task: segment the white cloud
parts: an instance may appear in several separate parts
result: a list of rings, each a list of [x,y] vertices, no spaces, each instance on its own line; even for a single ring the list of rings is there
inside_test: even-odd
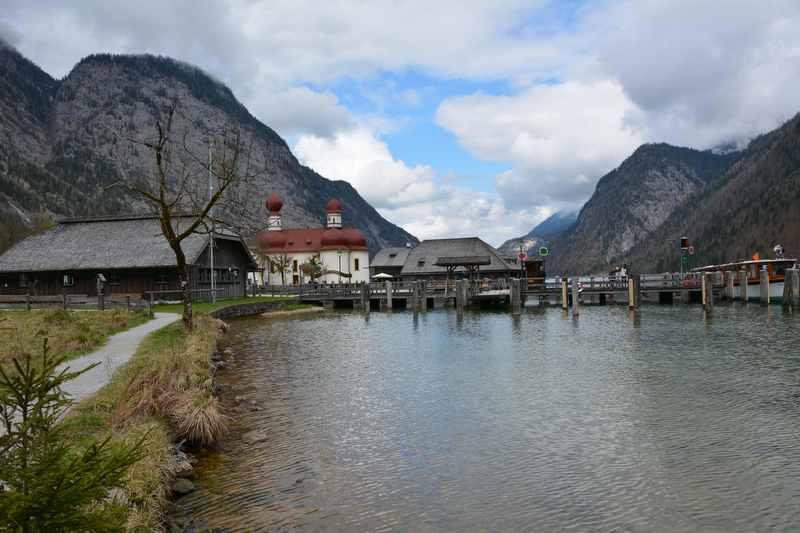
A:
[[[374,135],[372,131],[363,126],[358,126],[353,128],[336,132],[331,139],[313,135],[302,135],[292,149],[299,160],[319,173],[331,179],[340,179],[348,181],[363,195],[366,200],[378,208],[393,206],[400,206],[429,200],[437,194],[433,171],[430,167],[422,165],[410,166],[392,156],[386,143]]]
[[[800,110],[800,31],[800,4],[795,0],[731,0],[723,3],[682,0],[663,2],[648,0],[623,0],[603,7],[587,16],[584,22],[584,44],[596,58],[598,67],[607,76],[617,79],[641,112],[628,118],[646,131],[648,139],[707,149],[722,142],[741,141],[774,128]]]
[[[307,134],[299,138],[293,149],[300,161],[328,178],[348,180],[384,216],[420,238],[479,235],[494,244],[499,244],[507,238],[525,233],[536,223],[550,214],[548,209],[507,209],[504,200],[494,193],[478,191],[441,182],[430,167],[422,165],[410,166],[392,156],[387,145],[371,130],[362,125],[351,129],[337,132],[331,139]]]
[[[635,109],[618,84],[608,81],[586,83],[567,82],[562,84],[533,86],[513,96],[493,96],[480,93],[446,99],[435,114],[437,123],[455,134],[462,145],[474,156],[482,159],[512,163],[513,169],[496,177],[496,186],[510,206],[553,206],[570,207],[589,196],[598,178],[616,165],[642,142],[640,133],[624,123],[625,117]]]

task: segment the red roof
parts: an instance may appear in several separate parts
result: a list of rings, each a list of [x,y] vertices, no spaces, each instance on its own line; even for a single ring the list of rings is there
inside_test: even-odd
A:
[[[339,229],[309,228],[307,229],[286,229],[279,231],[263,231],[260,235],[258,241],[261,251],[268,253],[314,252],[324,250],[340,249],[345,250],[367,250],[366,241],[360,231],[351,228]]]
[[[333,198],[329,200],[326,206],[326,213],[342,213],[342,208],[341,203],[337,198]]]

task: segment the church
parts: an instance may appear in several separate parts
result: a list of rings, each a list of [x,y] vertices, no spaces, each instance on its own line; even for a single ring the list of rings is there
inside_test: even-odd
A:
[[[281,215],[282,201],[274,192],[266,199],[267,219],[267,229],[258,236],[258,248],[264,260],[264,285],[296,285],[308,283],[357,283],[369,281],[369,254],[365,237],[359,230],[352,228],[343,228],[341,202],[333,198],[326,205],[326,228],[283,228]]]

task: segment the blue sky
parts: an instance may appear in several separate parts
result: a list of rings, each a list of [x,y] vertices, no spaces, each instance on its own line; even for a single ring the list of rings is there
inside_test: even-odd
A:
[[[0,36],[54,76],[64,76],[80,58],[95,52],[163,54],[194,64],[226,83],[254,115],[283,135],[299,160],[329,178],[347,180],[387,218],[422,238],[477,235],[494,244],[524,233],[555,210],[577,210],[593,192],[597,180],[645,142],[666,142],[703,149],[730,142],[742,145],[752,136],[770,130],[800,110],[800,4],[795,0],[733,0],[702,2],[691,0],[520,0],[358,1],[274,0],[143,0],[133,3],[116,0],[88,0],[80,2],[6,0],[0,15]]]

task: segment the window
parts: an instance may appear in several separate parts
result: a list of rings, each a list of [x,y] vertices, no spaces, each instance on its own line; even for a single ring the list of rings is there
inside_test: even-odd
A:
[[[355,258],[354,261],[354,267],[356,271],[358,271],[360,267],[359,260],[359,258]]]
[[[421,267],[425,266],[425,259],[419,259],[418,262],[418,266]]]
[[[292,265],[292,271],[294,272],[298,272],[298,262],[297,260],[293,260]]]
[[[62,278],[62,281],[63,287],[73,287],[74,285],[74,276],[71,274],[64,274]]]
[[[398,255],[395,253],[390,253],[389,256],[389,258],[394,258]]]
[[[28,285],[28,281],[27,274],[23,273],[21,273],[19,279],[19,286],[23,288],[27,287]]]

